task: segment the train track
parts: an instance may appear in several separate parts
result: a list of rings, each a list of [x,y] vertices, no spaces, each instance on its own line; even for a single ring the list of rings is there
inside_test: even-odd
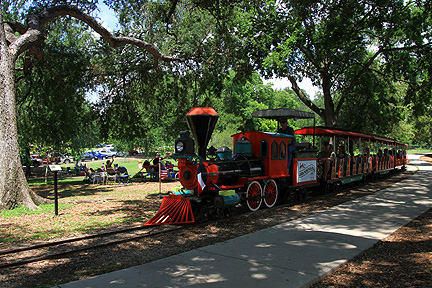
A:
[[[47,260],[58,259],[70,255],[90,250],[124,243],[142,239],[176,231],[183,229],[185,227],[163,226],[138,226],[120,230],[95,234],[81,237],[72,238],[56,241],[35,245],[0,251],[0,257],[2,258],[0,262],[0,269],[16,267]]]
[[[100,233],[81,237],[67,239],[29,246],[7,250],[0,250],[0,269],[16,267],[47,260],[59,259],[66,256],[104,247],[111,246],[143,239],[181,230],[192,226],[196,228],[207,225],[212,222],[216,222],[219,220],[211,220],[200,224],[196,224],[185,226],[141,226],[133,227],[116,231]],[[271,210],[275,212],[279,209],[293,205],[293,203],[282,205],[278,205]],[[243,213],[237,211],[229,218],[235,218]],[[341,188],[338,192],[347,188],[348,185]]]

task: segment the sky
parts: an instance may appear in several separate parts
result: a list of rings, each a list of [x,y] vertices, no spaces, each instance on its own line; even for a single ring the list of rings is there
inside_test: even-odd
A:
[[[117,26],[118,22],[116,17],[113,11],[100,1],[98,7],[99,5],[100,12],[93,15],[97,17],[101,24],[107,29],[112,32],[118,28]],[[316,92],[320,91],[320,88],[313,86],[310,79],[305,79],[299,83],[299,87],[307,92],[307,94],[313,98],[315,96]],[[273,88],[278,89],[291,88],[290,83],[287,78],[274,78],[269,80],[264,80],[264,83],[273,83]]]

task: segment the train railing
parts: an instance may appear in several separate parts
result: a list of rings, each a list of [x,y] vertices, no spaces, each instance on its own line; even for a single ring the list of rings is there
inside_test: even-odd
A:
[[[334,180],[336,179],[364,174],[369,174],[373,172],[377,172],[389,170],[394,169],[399,166],[403,166],[408,162],[406,158],[402,157],[392,156],[383,157],[373,156],[355,156],[353,157],[349,157],[346,159],[338,159],[331,164],[330,169],[330,179]],[[324,159],[319,159],[320,165],[324,166]],[[317,176],[320,178],[324,175],[321,174]],[[324,171],[324,168],[320,169]]]

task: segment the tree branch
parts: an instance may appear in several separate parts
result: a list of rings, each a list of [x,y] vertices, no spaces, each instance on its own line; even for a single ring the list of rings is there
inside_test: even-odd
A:
[[[41,28],[49,22],[56,18],[68,15],[82,21],[88,25],[114,48],[128,44],[133,45],[146,50],[155,57],[155,62],[157,66],[159,60],[167,62],[173,61],[181,59],[163,54],[153,45],[143,40],[131,37],[121,36],[119,37],[115,36],[102,26],[91,16],[83,12],[75,6],[69,5],[62,5],[50,8],[49,8],[36,15],[32,15],[28,17],[28,28],[25,33],[20,36],[11,44],[10,48],[16,57],[34,45],[43,42],[44,38],[42,34]]]
[[[173,14],[174,14],[176,6],[177,6],[178,2],[178,0],[172,0],[171,6],[170,10],[166,16],[165,22],[168,23],[170,22],[170,19]]]
[[[432,45],[431,43],[427,43],[427,44],[420,45],[416,45],[405,47],[396,47],[384,49],[381,47],[363,66],[362,71],[361,69],[353,79],[348,87],[343,92],[335,112],[336,112],[337,115],[340,111],[342,107],[343,103],[345,99],[359,79],[361,75],[367,71],[375,60],[380,54],[396,51],[408,51],[420,49],[427,47]]]
[[[340,99],[335,111],[336,115],[338,115],[347,96],[360,78],[361,75],[367,71],[377,57],[381,54],[382,50],[381,47],[365,64],[362,69],[357,74],[353,79],[350,84],[343,92]]]
[[[323,117],[323,110],[321,109],[310,100],[303,92],[299,87],[295,78],[292,74],[288,74],[287,76],[292,85],[292,89],[297,95],[302,102],[313,111],[319,115],[321,117]]]

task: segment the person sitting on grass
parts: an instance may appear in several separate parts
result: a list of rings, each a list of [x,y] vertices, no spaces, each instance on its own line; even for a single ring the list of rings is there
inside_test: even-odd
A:
[[[112,156],[112,160],[110,161],[111,160],[107,160],[106,165],[106,169],[113,168],[114,156]]]

